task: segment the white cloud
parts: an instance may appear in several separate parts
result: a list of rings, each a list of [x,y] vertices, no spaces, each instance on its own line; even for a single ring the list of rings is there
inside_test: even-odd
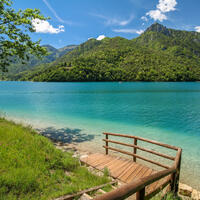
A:
[[[196,26],[195,28],[196,32],[200,32],[200,26]]]
[[[133,19],[135,17],[131,16],[130,15],[129,19],[125,20],[121,20],[120,22],[120,20],[116,20],[117,23],[115,24],[118,24],[122,26],[128,25]]]
[[[175,5],[176,7],[177,3],[176,0],[159,0],[159,4],[157,5],[157,9],[158,9],[162,12],[164,13],[176,10]]]
[[[177,5],[177,1],[175,0],[159,0],[158,4],[156,6],[157,9],[155,10],[151,10],[145,14],[147,15],[142,17],[140,18],[144,21],[148,21],[148,20],[147,16],[148,16],[156,21],[157,20],[161,21],[162,22],[163,20],[167,20],[168,19],[166,15],[164,14],[171,11],[175,11],[176,10],[175,6]]]
[[[124,26],[129,24],[134,18],[134,16],[132,15],[127,19],[123,20],[116,17],[115,18],[111,17],[109,17],[99,14],[90,14],[96,17],[100,18],[104,20],[104,24],[109,26],[111,25],[115,25]]]
[[[140,35],[141,34],[145,31],[143,30],[137,30],[136,33]]]
[[[148,21],[148,18],[145,16],[143,16],[140,18],[144,21]]]
[[[149,17],[155,20],[155,21],[158,20],[162,22],[163,20],[167,20],[167,16],[164,14],[159,10],[152,10],[147,13],[146,14],[147,16],[151,16]]]
[[[36,32],[39,33],[44,33],[57,34],[61,32],[64,32],[64,26],[62,25],[58,26],[58,28],[54,28],[48,21],[37,19],[33,19],[32,21],[32,25]]]
[[[133,34],[131,33],[141,34],[145,31],[143,30],[129,29],[115,29],[112,31],[119,33],[130,33]]]
[[[100,40],[99,41],[104,39],[106,36],[104,35],[99,35],[96,40]]]

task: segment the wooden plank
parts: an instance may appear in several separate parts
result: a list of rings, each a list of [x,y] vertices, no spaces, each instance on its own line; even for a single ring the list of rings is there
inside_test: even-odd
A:
[[[131,169],[135,164],[134,164],[130,162],[131,163],[129,163],[125,166],[123,170],[118,171],[115,175],[118,179],[121,175],[122,176],[127,173],[127,171]]]
[[[168,185],[169,185],[171,178],[169,175],[167,178],[166,176],[163,180],[162,178],[162,182],[160,182],[160,183],[154,190],[147,193],[145,199],[148,199],[146,200],[150,199],[163,189]]]
[[[110,171],[113,171],[117,169],[115,168],[119,168],[117,167],[124,163],[125,162],[121,159],[117,160],[119,161],[115,161],[117,162],[111,166],[110,167]]]
[[[138,164],[133,162],[134,163],[132,163],[128,166],[126,170],[123,170],[125,171],[121,173],[118,177],[119,180],[123,180],[121,178],[129,175],[126,175],[129,173],[132,168],[134,168],[138,167]]]
[[[110,166],[114,161],[118,159],[117,157],[111,157],[111,159],[107,162],[103,164],[98,166],[97,168],[101,170],[105,168],[106,167],[107,169],[109,165]]]
[[[96,154],[91,154],[86,157],[80,158],[81,162],[87,163],[86,162],[93,157],[98,156],[100,154],[98,153],[94,153]]]
[[[102,154],[100,155],[95,157],[89,160],[88,159],[88,164],[92,166],[93,166],[98,163],[101,162],[102,159],[104,159],[104,154]]]
[[[162,186],[169,178],[169,176],[166,177],[161,179],[156,182],[158,183],[151,187],[152,192],[153,191],[156,190]],[[153,185],[153,184],[152,183],[152,185]]]
[[[104,158],[104,162],[103,160],[100,164],[96,165],[96,168],[100,169],[98,170],[103,170],[105,166],[106,165],[114,160],[112,159],[114,158],[109,157],[105,159]]]
[[[113,176],[117,177],[118,175],[119,174],[123,172],[130,164],[132,161],[127,160],[123,162],[123,164],[117,167],[116,168],[116,169],[112,171]]]
[[[122,161],[119,157],[118,159],[112,162],[108,167],[108,168],[110,171],[110,172],[116,168],[117,165],[118,167],[118,164],[122,163]]]
[[[135,177],[132,178],[139,178],[143,177],[143,174],[147,171],[148,171],[149,168],[148,168],[144,166],[143,167],[142,171],[141,169],[136,175],[135,173]]]
[[[107,163],[112,160],[112,157],[108,156],[105,156],[98,161],[100,162],[96,162],[94,165],[93,163],[93,166],[98,168],[98,166],[103,165]]]
[[[149,191],[151,191],[151,192],[155,190],[157,189],[155,188],[157,188],[163,184],[163,182],[165,182],[168,177],[166,177],[164,178],[159,180],[153,183],[149,186]]]
[[[94,161],[101,155],[92,155],[94,154],[90,155],[85,159],[80,161],[82,161],[88,164],[92,162],[93,161]]]
[[[149,168],[141,177],[145,177],[151,175],[153,171],[153,170]]]
[[[137,174],[138,174],[145,169],[144,168],[141,164],[139,167],[140,168],[138,168],[130,174],[130,175],[126,180],[127,184],[128,183],[132,181],[136,178]]]
[[[160,180],[159,180],[155,182],[150,185],[149,186],[149,191],[154,191]]]
[[[127,162],[123,160],[121,160],[121,162],[113,168],[111,169],[113,174],[114,173],[117,171],[121,170],[123,167]]]
[[[108,168],[117,162],[120,158],[118,157],[114,157],[116,158],[112,158],[114,159],[112,160],[108,163],[104,166]]]
[[[146,192],[149,193],[151,190],[152,192],[152,187],[155,187],[151,185],[154,184],[158,184],[154,182],[154,183],[151,184],[147,186]],[[152,175],[157,173],[156,169],[155,171],[154,169],[151,174]]]
[[[134,166],[122,177],[120,177],[121,180],[125,182],[126,182],[126,181],[131,174],[135,171],[140,169],[142,167],[138,164]]]

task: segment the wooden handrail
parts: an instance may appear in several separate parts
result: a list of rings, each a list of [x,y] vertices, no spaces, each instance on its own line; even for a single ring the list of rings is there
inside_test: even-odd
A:
[[[109,149],[115,151],[128,155],[133,156],[140,159],[151,163],[167,169],[171,168],[170,167],[162,164],[155,161],[153,161],[149,159],[143,157],[133,153],[127,152],[129,151],[120,150],[116,148],[106,146],[102,146],[106,149]]]
[[[181,148],[169,145],[135,136],[125,135],[113,133],[103,133],[107,138],[102,140],[107,144],[103,146],[106,150],[107,155],[109,149],[115,151],[128,155],[133,156],[133,161],[136,162],[136,158],[138,158],[156,165],[166,168],[166,170],[160,171],[150,176],[138,179],[119,188],[115,190],[95,198],[95,200],[117,200],[124,199],[128,197],[137,192],[136,199],[139,200],[149,199],[150,198],[157,193],[164,187],[170,183],[171,191],[176,195],[178,191],[178,187],[180,172],[181,158],[182,150]],[[141,147],[137,146],[137,140],[139,140],[160,146],[170,149],[176,150],[177,152],[175,157],[174,157],[154,151]],[[167,166],[158,162],[142,157],[144,156],[137,155],[137,149],[174,161],[174,163],[172,167]],[[153,183],[158,180],[167,176],[170,175],[164,182],[161,186],[145,196],[145,187]],[[134,144],[129,144],[108,139],[108,135],[134,139]],[[133,153],[112,147],[108,146],[109,142],[112,143],[122,145],[133,148]]]
[[[121,134],[113,133],[105,133],[107,132],[104,133],[102,134],[109,135],[122,137],[129,138],[133,138],[149,143],[156,144],[156,145],[171,149],[176,150],[177,152],[178,148],[178,147],[173,146],[166,144],[151,140],[150,140],[136,136],[125,135]]]
[[[159,152],[154,151],[144,148],[138,146],[133,144],[134,145],[130,144],[124,143],[116,141],[105,139],[103,139],[103,141],[112,143],[126,146],[131,147],[135,147],[133,148],[139,149],[146,152],[159,156],[160,156],[167,159],[174,160],[175,160],[175,157],[169,156],[165,154],[157,153]]]
[[[142,178],[140,178],[125,185],[124,185],[117,189],[110,192],[104,194],[93,199],[96,200],[122,200],[145,188],[147,186],[171,174],[176,172],[176,171],[175,167],[172,167],[172,168],[165,170],[159,172],[155,174]]]

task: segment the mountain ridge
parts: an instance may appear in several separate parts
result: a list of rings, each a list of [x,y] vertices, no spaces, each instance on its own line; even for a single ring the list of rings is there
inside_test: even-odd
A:
[[[17,75],[14,80],[50,81],[193,81],[200,80],[200,33],[171,29],[157,23],[154,23],[143,33],[138,37],[131,40],[122,37],[106,38],[100,41],[95,39],[91,39],[83,43],[69,52],[63,55],[49,64],[47,68],[43,68],[35,71],[22,73]]]

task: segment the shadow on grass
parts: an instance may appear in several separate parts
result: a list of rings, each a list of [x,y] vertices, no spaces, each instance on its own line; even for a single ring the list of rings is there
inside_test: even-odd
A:
[[[49,138],[54,141],[59,142],[68,143],[72,143],[74,142],[79,143],[87,141],[92,141],[90,140],[94,139],[94,136],[90,134],[87,134],[83,133],[81,129],[75,129],[65,128],[57,129],[53,127],[46,127],[48,128],[41,129],[37,129],[38,132],[42,135]]]

